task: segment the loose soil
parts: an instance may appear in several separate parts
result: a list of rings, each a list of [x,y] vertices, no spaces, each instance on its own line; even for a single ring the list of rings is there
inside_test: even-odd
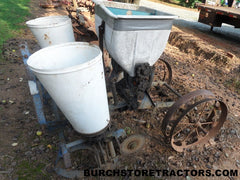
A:
[[[115,111],[111,113],[112,122],[119,128],[128,129],[128,134],[143,134],[146,138],[146,142],[143,149],[139,152],[130,157],[121,156],[118,167],[120,169],[192,169],[209,169],[213,170],[220,169],[235,169],[240,170],[240,95],[240,42],[235,42],[216,36],[212,33],[208,34],[192,29],[173,27],[170,37],[162,58],[168,61],[172,67],[173,71],[173,78],[172,87],[182,94],[185,94],[194,90],[201,89],[207,89],[211,91],[227,103],[229,112],[227,120],[217,136],[204,146],[195,148],[179,153],[175,151],[168,145],[164,142],[164,138],[160,129],[163,118],[168,109],[163,109],[159,110],[153,114],[153,110],[144,110],[132,111],[128,110],[121,112]],[[38,124],[33,104],[32,97],[29,92],[28,84],[25,69],[19,49],[21,43],[27,42],[30,52],[33,53],[40,49],[30,31],[26,29],[24,34],[21,38],[11,39],[4,46],[4,52],[6,60],[0,64],[0,131],[0,179],[64,179],[56,174],[53,169],[59,147],[58,135],[53,133],[49,133],[45,127]],[[50,15],[67,14],[64,7],[53,9],[41,9],[36,1],[31,1],[32,18]],[[90,168],[92,163],[85,158],[85,163],[79,165],[77,161],[82,159],[82,156],[74,154],[74,168]],[[67,141],[70,142],[80,137],[68,124],[66,127]],[[46,110],[46,117],[49,121],[54,118],[50,110]],[[147,126],[139,123],[132,119],[150,122]],[[238,179],[235,177],[219,177],[215,179]],[[170,98],[174,100],[178,98],[170,93]],[[36,131],[41,131],[43,135],[37,136]]]

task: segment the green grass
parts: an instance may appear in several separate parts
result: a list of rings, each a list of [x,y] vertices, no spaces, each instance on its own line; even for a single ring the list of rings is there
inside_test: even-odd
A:
[[[43,173],[43,170],[45,166],[45,164],[41,163],[34,162],[30,162],[26,160],[23,160],[18,166],[17,175],[19,180],[26,180],[39,179],[43,179],[47,180],[50,179],[48,174]]]
[[[0,0],[0,60],[1,58],[2,50],[2,46],[5,41],[11,38],[19,36],[21,34],[22,30],[25,26],[23,24],[24,21],[26,16],[30,15],[29,8],[29,4],[30,0]]]
[[[201,0],[150,0],[155,2],[159,1],[164,2],[169,4],[173,4],[177,6],[181,6],[189,8],[196,8],[195,4],[201,2]]]
[[[196,8],[196,3],[200,3],[202,1],[198,0],[178,0],[180,5],[181,5],[185,7],[192,8]]]

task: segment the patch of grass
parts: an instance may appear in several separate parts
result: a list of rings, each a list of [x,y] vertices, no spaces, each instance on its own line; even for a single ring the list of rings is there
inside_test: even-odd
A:
[[[196,3],[200,3],[202,1],[200,0],[149,0],[155,2],[160,2],[158,1],[169,4],[170,5],[172,4],[177,6],[181,6],[189,8],[196,8]]]
[[[21,34],[22,30],[25,26],[23,24],[24,21],[26,16],[30,15],[29,8],[29,4],[30,0],[0,0],[0,62],[1,60],[2,50],[2,46],[5,41],[11,38],[16,37]]]
[[[175,6],[173,5],[180,6],[179,1],[177,0],[151,0],[149,1],[160,3],[158,2],[163,3],[170,5],[172,5]]]
[[[17,171],[18,179],[21,180],[26,180],[39,179],[43,179],[47,180],[51,178],[50,177],[42,171],[45,166],[45,164],[41,163],[34,162],[30,162],[26,160],[23,161],[19,163]]]
[[[178,0],[180,5],[185,6],[183,7],[196,8],[196,3],[200,3],[202,1],[198,0]]]

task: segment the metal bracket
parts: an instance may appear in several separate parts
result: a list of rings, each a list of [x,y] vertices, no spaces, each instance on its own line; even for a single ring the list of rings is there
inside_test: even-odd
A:
[[[32,71],[28,68],[27,63],[27,61],[30,55],[31,55],[28,49],[27,43],[20,45],[20,49],[23,59],[24,65],[26,66],[27,76],[29,81],[28,82],[30,91],[33,98],[33,100],[39,124],[47,124],[45,116],[43,110],[43,105],[41,99],[36,83],[36,78]]]
[[[58,126],[63,126],[67,123],[65,122],[60,120],[60,119],[57,106],[53,100],[46,91],[37,79],[33,72],[30,70],[27,64],[27,61],[30,55],[31,55],[29,51],[27,43],[25,42],[26,43],[22,44],[19,45],[21,53],[23,58],[23,62],[26,68],[27,76],[28,80],[28,84],[30,92],[31,96],[32,95],[36,113],[39,124],[44,125],[46,125],[49,131],[52,131],[58,128],[60,127]],[[51,99],[51,107],[55,116],[56,121],[47,121],[44,114],[43,105],[44,102],[48,102],[46,101],[50,99]]]
[[[103,20],[101,24],[98,28],[99,30],[99,46],[103,53],[103,41],[105,30],[105,23]]]
[[[103,45],[104,41],[103,43],[104,39],[103,41],[104,37],[105,29],[105,23],[103,20],[102,23],[98,28],[99,30],[99,46],[102,52],[102,58],[104,70],[104,74],[106,75],[106,69],[104,61],[104,56]]]
[[[63,132],[59,132],[60,144],[60,150],[59,150],[54,170],[57,174],[66,178],[83,178],[83,171],[81,170],[71,170],[71,162],[70,153],[71,153],[78,150],[88,150],[92,152],[95,156],[95,159],[100,169],[102,167],[110,162],[113,162],[113,164],[116,164],[118,160],[118,156],[116,153],[115,148],[116,148],[110,139],[115,137],[117,141],[119,137],[120,138],[124,138],[126,137],[126,133],[124,129],[118,129],[118,130],[107,133],[105,137],[102,137],[105,139],[99,140],[101,141],[95,139],[95,144],[84,139],[77,140],[66,144],[64,137]],[[66,168],[59,167],[60,163],[58,162],[62,159],[63,159],[65,167]],[[107,143],[109,149],[105,149],[107,148],[103,142]],[[101,158],[105,162],[101,163]],[[118,148],[120,148],[120,144],[118,144]],[[106,141],[107,139],[111,141]],[[109,156],[109,152],[110,154],[112,156]]]

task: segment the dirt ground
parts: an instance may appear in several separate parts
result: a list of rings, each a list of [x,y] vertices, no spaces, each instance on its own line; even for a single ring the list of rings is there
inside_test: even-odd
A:
[[[181,94],[185,94],[194,90],[201,89],[208,89],[223,100],[227,104],[229,112],[227,119],[217,136],[207,143],[202,147],[194,148],[180,153],[173,150],[170,145],[166,144],[160,127],[167,109],[162,109],[155,112],[154,117],[152,110],[144,110],[132,111],[128,110],[121,112],[115,111],[111,113],[111,119],[119,128],[130,129],[130,134],[140,133],[146,137],[146,142],[143,149],[139,152],[130,157],[121,157],[119,167],[121,169],[203,169],[218,170],[231,169],[240,171],[240,68],[240,42],[235,42],[216,36],[212,33],[207,34],[196,30],[183,28],[173,27],[170,37],[162,58],[168,61],[172,67],[173,71],[173,81],[170,85]],[[0,64],[0,166],[0,179],[65,179],[56,175],[53,169],[59,147],[58,135],[49,133],[44,126],[38,124],[32,99],[29,90],[25,69],[19,49],[21,43],[27,42],[31,53],[40,49],[30,30],[26,29],[23,36],[6,42],[4,51],[6,60]],[[31,8],[32,15],[29,19],[48,15],[67,14],[64,7],[53,9],[44,9],[40,8],[37,1],[31,1]],[[67,128],[70,135],[68,138],[69,142],[79,136],[71,128]],[[240,178],[227,176],[225,177],[215,177],[215,179],[232,179],[236,180]],[[133,119],[149,122],[149,126],[141,124]],[[51,112],[46,112],[46,118],[50,119],[54,117]],[[174,177],[157,177],[164,179],[174,179]],[[75,161],[82,159],[79,157],[74,157]],[[91,166],[85,162],[86,166],[81,168],[86,168]],[[182,177],[182,179],[190,179],[193,177]],[[42,131],[41,135],[37,135],[37,131]],[[171,99],[177,99],[174,95]],[[195,177],[192,179],[199,179]]]

